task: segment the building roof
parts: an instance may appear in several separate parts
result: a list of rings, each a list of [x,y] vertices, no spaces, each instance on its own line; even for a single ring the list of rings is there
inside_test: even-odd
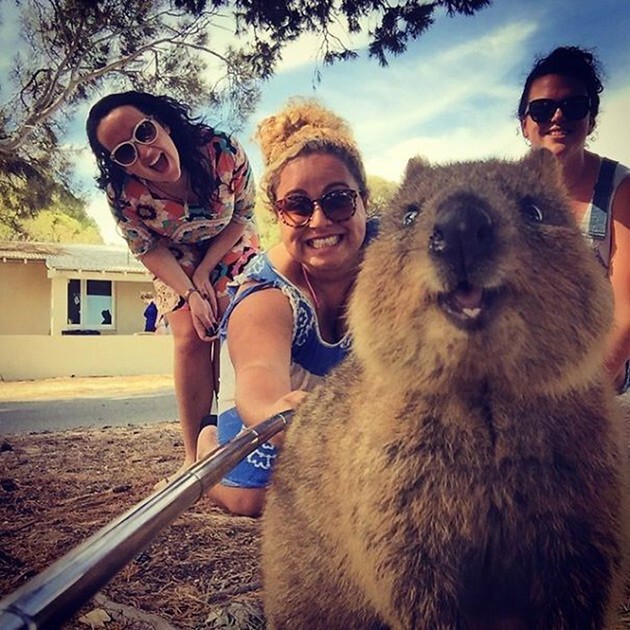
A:
[[[47,267],[52,270],[65,271],[92,271],[134,273],[149,274],[146,268],[137,260],[133,256],[125,246],[111,245],[103,245],[44,243],[8,241],[0,241],[0,261],[15,260],[32,261],[39,260],[44,261]]]

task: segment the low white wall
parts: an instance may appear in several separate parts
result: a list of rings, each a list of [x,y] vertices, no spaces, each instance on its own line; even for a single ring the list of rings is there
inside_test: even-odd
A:
[[[0,335],[0,378],[5,381],[70,376],[115,376],[172,373],[173,338],[169,335],[65,336],[30,335]]]

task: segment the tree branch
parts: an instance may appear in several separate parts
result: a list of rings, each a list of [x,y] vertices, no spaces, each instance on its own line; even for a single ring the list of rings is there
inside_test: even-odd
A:
[[[53,96],[59,86],[61,74],[61,67],[48,82],[48,88],[45,94],[36,100],[33,105],[29,108],[30,112],[24,119],[19,129],[6,139],[0,139],[0,155],[7,155],[19,149],[33,130],[39,123],[53,115],[68,99],[74,92],[79,85],[94,82],[108,74],[129,65],[134,61],[139,59],[146,53],[156,49],[165,44],[175,45],[202,51],[212,55],[223,62],[227,67],[231,65],[228,58],[209,48],[186,41],[186,37],[190,35],[187,28],[179,31],[174,30],[174,35],[154,40],[125,57],[121,57],[115,61],[99,69],[81,75],[79,79],[75,79],[76,73],[71,69],[71,77],[66,86],[55,99]],[[78,67],[90,51],[86,50],[79,58]],[[71,54],[67,54],[62,62],[67,66]],[[199,18],[192,24],[199,25]],[[72,48],[72,53],[76,53],[76,48]]]

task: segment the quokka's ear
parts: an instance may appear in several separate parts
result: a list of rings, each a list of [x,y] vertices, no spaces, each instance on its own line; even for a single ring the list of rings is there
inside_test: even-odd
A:
[[[431,167],[430,163],[425,159],[419,156],[413,156],[408,162],[406,166],[403,182],[413,180],[417,180],[423,172],[428,171]]]

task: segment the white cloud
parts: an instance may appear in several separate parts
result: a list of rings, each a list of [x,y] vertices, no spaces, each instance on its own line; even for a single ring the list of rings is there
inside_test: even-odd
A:
[[[302,66],[316,64],[318,59],[320,43],[315,35],[311,34],[306,34],[287,45],[283,53],[282,58],[276,70],[276,75],[293,70]]]
[[[61,149],[71,151],[75,156],[74,167],[73,171],[76,177],[82,181],[86,181],[93,182],[97,172],[97,166],[95,157],[86,141],[81,144],[64,145]]]
[[[489,125],[480,121],[476,124],[447,130],[439,134],[421,134],[390,145],[383,151],[376,154],[366,154],[366,170],[371,174],[375,174],[394,181],[400,181],[408,158],[419,155],[434,163],[446,163],[455,161],[493,158],[518,159],[524,155],[527,148],[520,134],[516,119],[505,119],[502,123]],[[630,109],[630,86],[614,92],[604,93],[604,99],[598,122],[598,128],[593,138],[587,144],[592,151],[619,161],[626,165],[630,165],[630,144],[627,140],[627,135],[619,131],[626,128],[627,113]],[[498,114],[495,108],[489,113],[491,118]]]
[[[284,73],[307,65],[316,66],[321,64],[325,49],[325,42],[321,35],[307,33],[287,45],[283,52],[282,59],[276,70],[276,74]],[[344,27],[337,23],[331,27],[329,40],[331,47],[338,48],[335,44],[335,40],[342,44],[349,49],[359,51],[366,48],[370,37],[366,29],[356,34],[350,34]]]
[[[589,148],[597,153],[619,161],[630,167],[630,147],[627,118],[630,111],[630,85],[621,89],[612,92],[604,91],[596,129],[592,138],[588,143]]]
[[[89,198],[86,210],[89,216],[95,220],[98,226],[105,243],[118,245],[127,243],[117,231],[115,222],[108,205],[104,191],[98,191]]]
[[[437,58],[438,65],[447,68],[454,68],[459,64],[474,61],[479,70],[484,70],[483,66],[484,62],[491,62],[493,72],[509,60],[521,55],[524,43],[538,30],[538,23],[531,21],[522,21],[508,24],[497,29],[480,38],[474,39],[448,49]]]
[[[525,153],[526,147],[522,139],[518,136],[516,124],[495,126],[491,134],[479,132],[472,128],[460,128],[435,136],[417,136],[392,145],[379,155],[366,157],[366,169],[368,173],[378,175],[393,181],[401,181],[407,161],[414,156],[420,156],[435,164],[492,158],[517,159]]]
[[[306,33],[284,47],[281,59],[275,69],[275,77],[306,66],[313,68],[321,65],[324,49],[324,41],[320,34]],[[231,15],[220,14],[214,21],[209,31],[209,46],[220,54],[224,54],[227,49],[235,46],[235,23]],[[330,29],[329,41],[333,47],[336,42],[343,43],[347,48],[360,50],[366,46],[369,38],[365,28],[361,33],[355,34],[348,33],[344,25],[335,22]],[[218,77],[222,77],[225,72],[225,64],[220,58],[208,56],[205,60],[207,65],[204,75],[211,85],[216,82]],[[238,38],[237,47],[243,47],[253,41],[253,35],[242,34]]]
[[[412,63],[399,63],[381,81],[371,80],[362,85],[360,94],[353,93],[353,104],[347,103],[349,111],[353,112],[352,121],[359,137],[370,137],[395,136],[408,133],[411,127],[421,125],[435,125],[448,126],[449,113],[472,98],[483,96],[497,98],[518,98],[504,86],[505,77],[523,55],[524,43],[536,30],[537,26],[530,22],[522,22],[498,28],[484,37],[446,50],[429,58],[419,57]],[[508,117],[516,107],[515,101],[505,113]],[[357,102],[361,102],[361,108],[356,107]]]

